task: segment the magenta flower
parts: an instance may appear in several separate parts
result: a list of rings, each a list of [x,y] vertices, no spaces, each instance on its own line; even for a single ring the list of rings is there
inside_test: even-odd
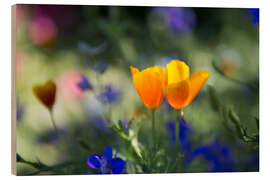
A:
[[[55,22],[50,18],[45,16],[41,16],[39,17],[35,17],[32,21],[30,25],[30,31],[29,29],[31,39],[34,44],[43,46],[47,46],[52,44],[56,38],[58,33],[58,31]]]

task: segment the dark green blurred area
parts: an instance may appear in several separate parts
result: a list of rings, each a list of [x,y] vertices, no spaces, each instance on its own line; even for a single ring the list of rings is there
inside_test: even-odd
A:
[[[237,125],[230,118],[229,112],[233,111],[239,119],[241,128],[245,130],[248,135],[259,134],[255,118],[259,119],[259,25],[252,9],[224,8],[192,8],[142,7],[77,6],[37,5],[17,5],[17,44],[16,48],[17,56],[16,68],[17,110],[17,152],[25,159],[32,161],[39,161],[48,165],[53,165],[68,162],[73,163],[53,171],[40,172],[40,174],[86,174],[91,171],[86,162],[88,156],[94,153],[102,153],[106,146],[110,144],[114,149],[118,149],[120,157],[126,161],[125,173],[140,173],[144,172],[132,159],[127,144],[110,127],[119,120],[136,121],[142,120],[142,126],[138,135],[138,140],[140,144],[144,145],[150,142],[150,112],[143,105],[133,85],[129,67],[131,65],[141,70],[154,65],[165,65],[173,59],[178,59],[186,62],[190,67],[191,72],[204,69],[210,73],[210,77],[206,84],[194,101],[184,109],[185,121],[192,126],[193,132],[191,139],[193,147],[210,142],[216,138],[230,147],[237,167],[234,171],[259,171],[258,161],[249,160],[259,155],[258,142],[246,142],[242,139]],[[55,139],[52,134],[53,129],[47,109],[41,105],[32,93],[32,86],[43,83],[51,78],[57,85],[57,96],[54,108],[54,115],[57,126],[63,133],[60,138]],[[166,153],[170,152],[171,141],[166,128],[167,121],[176,118],[176,112],[166,110],[167,106],[163,103],[156,114],[159,140],[163,145],[161,149]],[[102,93],[106,85],[111,85],[122,93],[119,99],[116,103],[108,103],[100,102],[96,95]],[[198,158],[187,167],[180,168],[175,172],[207,172],[211,166],[205,168],[205,161]],[[19,176],[34,173],[36,169],[24,163],[17,163],[17,169]],[[78,86],[81,75],[85,75],[93,86],[93,90],[83,91]],[[108,64],[103,73],[95,69],[101,63]],[[94,121],[97,116],[102,117],[104,126]]]

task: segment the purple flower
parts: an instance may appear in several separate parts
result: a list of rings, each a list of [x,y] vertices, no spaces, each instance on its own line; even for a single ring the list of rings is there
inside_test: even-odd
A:
[[[78,83],[79,88],[84,91],[87,90],[91,90],[94,88],[92,86],[85,75],[81,75],[81,79]]]
[[[173,32],[183,32],[190,31],[195,25],[196,21],[196,17],[194,13],[191,9],[178,7],[156,7],[158,8],[154,8],[154,12],[156,12],[162,17],[163,17],[166,24]]]
[[[116,157],[116,153],[113,158],[113,156],[112,147],[108,145],[104,151],[103,155],[97,154],[92,154],[92,155],[88,157],[87,162],[88,166],[93,169],[98,169],[100,170],[98,174],[118,174],[122,173],[125,167],[125,161],[120,158]]]
[[[105,91],[101,93],[98,95],[98,99],[99,99],[104,102],[113,103],[117,101],[122,92],[121,91],[116,89],[111,86],[113,85],[108,85],[105,87]]]

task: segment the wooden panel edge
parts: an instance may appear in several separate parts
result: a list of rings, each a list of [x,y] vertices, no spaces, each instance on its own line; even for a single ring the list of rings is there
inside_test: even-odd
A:
[[[11,6],[11,92],[12,90],[11,95],[11,172],[14,176],[15,175],[17,174],[16,169],[16,4]]]

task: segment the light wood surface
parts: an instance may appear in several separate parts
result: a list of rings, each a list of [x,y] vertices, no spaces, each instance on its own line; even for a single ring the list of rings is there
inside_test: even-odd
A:
[[[11,121],[11,170],[12,174],[16,175],[16,5],[13,5],[11,8],[11,53],[11,79],[12,77],[11,81],[12,87],[11,86],[12,91],[11,96]]]

